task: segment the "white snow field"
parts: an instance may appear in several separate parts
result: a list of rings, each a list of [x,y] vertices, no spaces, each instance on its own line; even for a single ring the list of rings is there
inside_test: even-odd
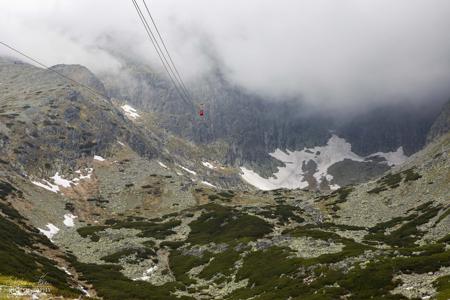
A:
[[[285,152],[279,149],[269,154],[286,165],[282,167],[278,167],[278,171],[268,178],[264,178],[255,172],[242,166],[241,169],[241,177],[248,183],[262,190],[271,190],[281,188],[293,189],[300,188],[305,188],[309,185],[304,178],[305,174],[302,169],[303,164],[311,160],[316,163],[317,168],[313,176],[319,184],[325,180],[329,182],[333,179],[332,175],[327,173],[329,167],[338,162],[348,159],[355,161],[363,161],[367,158],[369,159],[378,156],[385,158],[388,165],[392,166],[404,162],[407,158],[403,152],[403,147],[398,148],[397,151],[388,153],[378,152],[365,157],[360,156],[351,151],[351,144],[336,135],[332,135],[325,146],[319,146],[312,148],[305,148],[300,151],[292,151],[288,150]],[[329,188],[336,189],[340,187],[336,184],[331,184]]]
[[[73,216],[75,215],[69,213],[64,215],[64,219],[63,223],[68,227],[74,227],[74,219],[78,217],[77,216]]]
[[[128,118],[134,120],[141,116],[138,114],[136,109],[127,104],[123,105],[121,107],[125,113],[125,114]]]
[[[35,185],[43,188],[52,192],[57,193],[60,191],[60,187],[67,188],[71,187],[71,185],[76,185],[78,184],[80,180],[86,179],[90,179],[93,171],[93,168],[88,168],[84,169],[84,173],[87,175],[83,175],[81,170],[78,170],[74,172],[80,176],[71,180],[66,179],[59,175],[59,172],[56,172],[54,176],[50,177],[52,179],[53,183],[50,182],[44,179],[42,179],[39,181],[32,180],[31,182]]]
[[[101,162],[106,160],[102,157],[97,155],[94,155],[94,160],[101,161]]]
[[[60,229],[51,223],[49,223],[46,225],[47,229],[44,229],[38,228],[39,231],[46,236],[51,240],[54,235],[58,233]]]

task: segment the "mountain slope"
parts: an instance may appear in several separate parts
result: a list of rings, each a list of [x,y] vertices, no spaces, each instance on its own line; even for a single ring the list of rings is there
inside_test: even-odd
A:
[[[450,131],[450,99],[445,106],[443,108],[440,114],[436,120],[434,122],[427,136],[427,142],[430,142],[436,139]]]
[[[396,152],[401,146],[406,156],[410,155],[421,149],[425,143],[428,131],[441,108],[441,103],[436,101],[426,105],[411,105],[395,104],[370,108],[364,113],[318,111],[309,107],[297,99],[268,99],[250,92],[229,82],[219,68],[188,85],[195,105],[190,105],[181,100],[168,82],[159,74],[147,67],[140,66],[124,59],[120,76],[112,74],[100,74],[107,90],[113,97],[124,99],[139,110],[154,112],[156,123],[174,134],[199,144],[219,143],[227,145],[223,163],[237,167],[243,166],[254,171],[266,179],[276,173],[278,168],[283,168],[283,163],[271,156],[278,149],[282,151],[301,151],[305,148],[325,146],[334,133],[352,145],[352,151],[362,157],[379,152]],[[357,183],[381,174],[386,170],[378,165],[357,164],[353,161],[344,161],[334,167],[336,174],[345,175],[356,169],[361,173],[361,177],[355,176],[348,180],[341,180],[339,184]],[[199,118],[195,112],[199,103],[203,103],[206,111],[205,117]],[[320,182],[310,182],[309,189],[321,188]],[[329,189],[329,184],[323,184],[324,189]],[[302,186],[298,181],[296,187]]]
[[[1,152],[0,169],[0,251],[4,254],[0,269],[0,295],[15,292],[14,282],[21,279],[28,294],[36,293],[44,298],[60,295],[70,299],[83,293],[108,299],[256,299],[387,299],[448,298],[450,269],[450,132],[434,139],[427,147],[372,181],[343,187],[328,193],[296,189],[255,190],[240,181],[238,169],[225,164],[229,145],[218,142],[206,146],[193,144],[160,128],[154,114],[134,108],[120,99],[109,100],[97,97],[82,87],[69,85],[50,72],[27,65],[3,61],[0,65]],[[334,147],[287,152],[277,151],[275,156],[286,163],[294,157],[300,157],[310,179],[319,176],[323,170],[338,159],[352,158],[360,163],[371,161],[377,164],[396,161],[396,154],[379,153],[366,157],[353,152],[344,139],[333,136]],[[92,74],[82,67],[58,66],[66,75],[75,74],[85,85],[93,81]],[[43,273],[48,280],[44,288],[38,281]],[[340,167],[334,174],[353,171]]]

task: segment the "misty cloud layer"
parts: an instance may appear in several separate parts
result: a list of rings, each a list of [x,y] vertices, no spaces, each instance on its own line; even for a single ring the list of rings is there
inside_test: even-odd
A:
[[[229,80],[254,92],[275,98],[298,97],[311,104],[332,107],[365,106],[369,104],[402,101],[416,102],[441,100],[450,96],[450,41],[448,37],[450,25],[450,1],[446,0],[251,0],[240,1],[222,0],[155,0],[148,2],[177,64],[186,81],[191,83],[218,66]],[[61,63],[76,63],[86,65],[95,72],[121,71],[121,60],[116,56],[123,56],[152,65],[155,70],[162,71],[159,62],[130,1],[82,0],[73,1],[49,0],[11,0],[0,2],[0,40],[11,44],[50,65]],[[0,55],[11,55],[8,50],[0,47]]]

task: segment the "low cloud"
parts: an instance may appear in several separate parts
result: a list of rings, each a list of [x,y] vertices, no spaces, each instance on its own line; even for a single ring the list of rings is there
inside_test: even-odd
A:
[[[150,6],[180,71],[188,82],[192,82],[219,66],[229,80],[256,93],[278,99],[297,97],[312,105],[333,108],[364,107],[393,102],[417,102],[442,100],[450,95],[450,40],[447,35],[450,24],[450,2],[446,0],[300,0],[256,0],[236,1],[214,0],[156,0],[147,2]],[[61,63],[76,63],[86,65],[95,72],[115,72],[121,69],[121,61],[117,56],[125,56],[150,65],[157,71],[162,71],[154,51],[135,12],[131,1],[82,0],[72,1],[45,0],[39,1],[25,0],[15,1],[9,0],[0,2],[0,40],[11,44],[50,65]],[[0,55],[11,54],[8,50],[0,48]]]

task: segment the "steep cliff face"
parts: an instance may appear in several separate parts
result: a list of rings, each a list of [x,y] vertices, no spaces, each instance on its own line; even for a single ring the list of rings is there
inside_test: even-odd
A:
[[[450,131],[450,99],[444,106],[436,120],[435,120],[428,133],[427,138],[427,142],[429,143]]]
[[[0,114],[1,124],[0,130],[2,146],[0,150],[3,159],[13,161],[18,168],[32,170],[43,173],[53,173],[62,168],[75,169],[79,160],[97,155],[104,155],[117,146],[118,141],[129,144],[136,152],[149,158],[160,156],[161,142],[152,132],[144,132],[126,117],[123,111],[117,108],[107,99],[69,81],[48,70],[37,68],[27,64],[3,62],[0,66]],[[103,85],[85,68],[78,66],[57,66],[58,71],[73,77],[94,89],[102,89]]]
[[[425,144],[427,133],[440,110],[441,104],[436,102],[425,105],[407,105],[395,104],[372,108],[363,113],[334,113],[313,111],[300,101],[292,99],[283,101],[263,98],[229,82],[220,71],[213,72],[188,85],[194,102],[190,104],[183,101],[178,97],[176,92],[166,80],[147,67],[124,63],[125,67],[120,75],[103,74],[102,78],[108,91],[113,97],[125,99],[133,105],[144,111],[154,112],[156,123],[170,132],[198,144],[204,145],[218,142],[225,146],[223,150],[222,162],[237,167],[243,166],[254,171],[265,180],[285,167],[285,163],[273,157],[274,151],[300,151],[325,146],[334,133],[351,145],[352,152],[363,158],[375,153],[391,153],[402,149],[403,154],[408,156],[420,150]],[[329,174],[337,178],[340,186],[351,183],[359,183],[382,173],[392,165],[345,160],[332,167]],[[307,181],[310,188],[319,188],[321,180],[313,180],[312,174]],[[301,164],[294,168],[297,175],[302,176],[315,170],[304,171]],[[199,117],[197,111],[202,102],[207,114],[203,117]],[[293,185],[297,187],[304,186],[304,181],[300,180]],[[329,181],[323,187],[329,187],[334,184]],[[289,184],[277,187],[293,186]]]
[[[158,112],[159,124],[174,133],[199,143],[206,143],[224,139],[230,146],[226,162],[238,165],[246,163],[254,166],[264,164],[272,165],[272,170],[277,164],[270,160],[268,154],[278,149],[300,150],[306,147],[320,146],[325,144],[331,136],[330,130],[335,132],[352,144],[354,151],[362,156],[381,151],[385,152],[394,151],[402,146],[407,156],[421,149],[425,143],[427,133],[438,113],[442,104],[437,102],[423,106],[389,105],[372,109],[364,113],[342,118],[335,115],[313,112],[297,100],[273,101],[251,93],[240,87],[230,84],[219,71],[213,72],[189,85],[195,104],[204,103],[207,115],[201,119],[195,114],[195,108],[181,101],[168,82],[148,68],[133,65],[129,65],[122,70],[129,81],[122,80],[118,77],[110,75],[101,75],[106,87],[112,96],[124,99],[143,110]],[[133,84],[124,86],[124,82],[133,82]]]

